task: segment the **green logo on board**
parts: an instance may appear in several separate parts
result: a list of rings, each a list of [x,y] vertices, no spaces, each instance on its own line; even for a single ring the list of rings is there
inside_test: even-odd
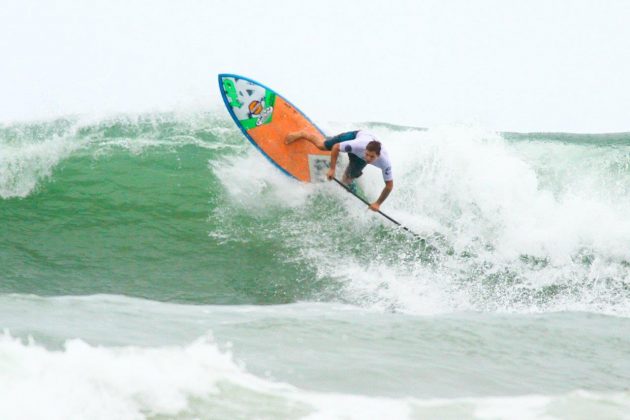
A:
[[[274,92],[268,90],[261,86],[243,79],[229,78],[223,78],[223,90],[232,110],[242,126],[247,130],[269,123],[272,119],[276,96]]]
[[[223,80],[223,88],[226,95],[229,100],[231,106],[234,107],[239,108],[244,104],[238,100],[238,96],[235,85],[233,79],[225,78]]]

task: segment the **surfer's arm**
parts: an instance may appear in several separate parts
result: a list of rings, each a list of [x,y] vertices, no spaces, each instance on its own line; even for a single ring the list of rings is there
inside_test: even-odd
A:
[[[328,171],[327,176],[328,180],[332,180],[335,174],[335,172],[337,161],[339,154],[339,144],[334,144],[331,150],[331,154],[330,167]]]
[[[393,180],[389,180],[391,181],[385,181],[385,186],[381,193],[381,194],[376,202],[372,203],[369,207],[371,210],[375,211],[379,211],[380,207],[380,206],[387,198],[393,189]]]

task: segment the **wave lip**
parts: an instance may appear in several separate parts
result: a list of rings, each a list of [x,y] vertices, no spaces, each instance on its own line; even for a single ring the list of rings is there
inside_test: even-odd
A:
[[[183,115],[172,113],[128,115],[111,116],[106,118],[70,117],[49,121],[15,124],[4,126],[0,125],[0,198],[4,199],[17,197],[24,198],[36,191],[41,182],[52,177],[54,169],[64,160],[81,150],[85,150],[85,154],[95,158],[110,155],[117,150],[124,150],[133,155],[140,156],[145,149],[156,148],[167,150],[188,145],[210,150],[232,148],[236,145],[215,140],[225,135],[227,122],[207,113],[198,113]]]
[[[10,143],[6,141],[0,142],[0,197],[4,199],[16,197],[26,197],[34,190],[40,181],[50,177],[55,166],[61,161],[66,158],[74,151],[81,147],[81,143],[73,141],[73,133],[62,135],[55,135],[42,139]]]

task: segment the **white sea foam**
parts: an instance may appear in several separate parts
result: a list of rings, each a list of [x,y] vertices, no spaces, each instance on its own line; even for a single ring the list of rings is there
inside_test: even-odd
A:
[[[210,338],[202,338],[185,347],[144,348],[136,347],[104,348],[91,346],[78,339],[68,340],[61,351],[51,351],[33,342],[24,343],[5,333],[0,339],[0,360],[4,362],[0,377],[0,417],[19,419],[85,418],[90,419],[136,419],[156,415],[175,416],[189,412],[194,400],[213,399],[230,392],[230,387],[241,387],[251,392],[266,394],[286,387],[261,380],[247,373],[233,361],[229,353],[222,353]],[[208,407],[219,412],[237,401],[236,397],[232,403],[226,403],[224,407]]]
[[[571,293],[547,306],[537,306],[535,302],[516,303],[508,296],[504,306],[500,301],[495,306],[518,310],[556,309],[597,310],[630,312],[627,301],[619,301],[620,284],[628,278],[629,270],[622,262],[630,257],[630,223],[625,216],[630,210],[629,201],[614,202],[601,198],[607,191],[601,191],[597,194],[583,183],[575,184],[570,177],[559,178],[555,182],[572,184],[573,188],[542,187],[543,172],[529,159],[495,133],[468,127],[444,127],[424,132],[381,132],[382,136],[391,144],[391,153],[397,164],[401,200],[392,200],[390,207],[393,212],[402,208],[401,220],[414,228],[432,227],[433,231],[421,230],[427,236],[438,231],[453,246],[454,257],[442,259],[442,267],[422,277],[443,285],[445,277],[464,278],[480,268],[488,274],[511,270],[523,279],[525,288],[537,290],[549,285],[578,284],[579,294]],[[462,305],[462,286],[451,286],[451,304]],[[545,267],[531,267],[521,261],[523,257],[533,257],[545,262]],[[610,289],[597,281],[612,277],[619,287]],[[497,284],[509,296],[519,285]],[[607,175],[592,171],[581,176],[588,179]],[[478,287],[481,276],[471,285],[466,286],[471,293]],[[417,311],[421,307],[402,304],[405,310]],[[585,265],[579,257],[585,253],[592,261]],[[564,164],[581,165],[581,160],[577,158]],[[601,159],[613,159],[616,150]],[[456,258],[464,252],[473,257]],[[587,146],[581,152],[583,156],[590,152]],[[546,144],[537,144],[537,148],[545,148]],[[473,304],[472,309],[484,308]],[[492,296],[497,300],[504,296]]]
[[[158,416],[162,418],[236,418],[377,419],[385,418],[410,419],[432,417],[493,419],[500,418],[539,419],[588,418],[592,415],[601,418],[622,418],[630,407],[630,394],[623,392],[598,393],[577,391],[562,395],[535,395],[496,397],[442,399],[396,398],[307,391],[288,384],[263,379],[249,373],[226,352],[219,350],[210,337],[203,337],[184,347],[94,347],[78,339],[67,340],[62,350],[50,350],[31,340],[24,342],[5,332],[0,338],[0,417],[15,419],[140,419]]]
[[[224,161],[210,161],[210,166],[220,179],[230,196],[245,207],[261,211],[270,206],[296,207],[304,204],[307,196],[315,190],[315,186],[301,183],[285,175],[257,151],[252,146],[244,155],[234,156]]]
[[[608,202],[592,198],[592,189],[555,194],[548,188],[541,187],[541,175],[528,160],[496,134],[479,129],[463,127],[445,127],[425,132],[405,133],[384,133],[383,137],[392,145],[392,154],[398,165],[401,193],[406,199],[395,202],[391,205],[433,219],[452,240],[456,248],[475,247],[473,241],[492,245],[494,258],[511,260],[520,255],[527,254],[550,258],[552,262],[563,264],[570,260],[571,254],[585,246],[601,251],[603,257],[628,258],[627,248],[630,243],[630,223],[624,215],[630,207],[616,208]],[[580,162],[572,161],[564,164],[574,165]],[[592,173],[584,176],[596,177],[600,175]],[[538,144],[538,148],[545,149],[545,144]],[[556,182],[567,182],[564,178]]]

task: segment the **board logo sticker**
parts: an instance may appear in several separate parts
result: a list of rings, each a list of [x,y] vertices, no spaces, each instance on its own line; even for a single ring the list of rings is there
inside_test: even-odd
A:
[[[222,87],[225,95],[232,110],[244,129],[248,130],[271,122],[276,98],[276,94],[259,85],[246,80],[233,77],[223,77]]]
[[[330,160],[329,156],[325,155],[321,155],[309,154],[308,159],[311,182],[323,182],[327,179],[326,175],[330,166]]]
[[[251,114],[258,115],[262,112],[263,108],[260,102],[258,101],[252,101],[249,105],[249,109]]]

